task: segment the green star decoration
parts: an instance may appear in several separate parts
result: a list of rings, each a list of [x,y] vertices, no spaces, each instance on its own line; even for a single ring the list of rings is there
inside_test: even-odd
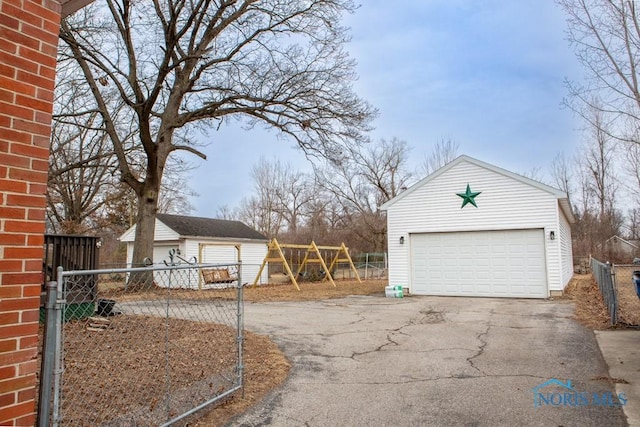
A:
[[[477,205],[474,198],[481,194],[481,192],[472,192],[469,184],[467,184],[466,191],[465,193],[455,193],[464,200],[462,204],[461,209],[465,207],[468,203],[472,204],[473,206],[477,208]]]

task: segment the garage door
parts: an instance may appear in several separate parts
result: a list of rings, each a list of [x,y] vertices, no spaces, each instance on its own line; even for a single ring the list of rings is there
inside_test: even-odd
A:
[[[222,264],[229,263],[234,263],[238,262],[238,248],[234,245],[208,244],[203,244],[200,249],[200,254],[201,258],[199,262],[206,263]]]
[[[429,295],[547,298],[547,290],[544,242],[544,233],[542,229],[525,230],[487,231],[468,232],[412,234],[410,239],[411,249],[411,291],[416,294]]]

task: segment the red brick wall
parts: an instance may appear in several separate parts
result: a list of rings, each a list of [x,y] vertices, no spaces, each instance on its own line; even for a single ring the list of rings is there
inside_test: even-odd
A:
[[[43,241],[51,116],[60,13],[60,4],[54,0],[0,0],[0,425],[34,425],[35,374],[37,370],[38,314],[41,280]]]

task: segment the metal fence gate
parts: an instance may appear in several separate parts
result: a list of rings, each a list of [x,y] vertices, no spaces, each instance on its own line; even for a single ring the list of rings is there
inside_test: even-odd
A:
[[[242,389],[243,381],[243,293],[239,264],[199,264],[171,265],[124,269],[75,271],[58,270],[56,281],[48,282],[45,307],[41,315],[44,321],[38,416],[38,425],[144,426],[171,425],[195,412]]]

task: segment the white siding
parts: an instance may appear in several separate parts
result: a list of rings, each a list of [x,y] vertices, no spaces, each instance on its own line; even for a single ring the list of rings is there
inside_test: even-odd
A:
[[[557,215],[558,205],[557,196],[527,183],[467,161],[462,161],[420,186],[415,188],[404,197],[399,199],[388,207],[389,285],[410,285],[410,247],[408,234],[418,233],[491,230],[529,229],[544,229],[548,282],[549,289],[561,289],[561,274],[559,262],[559,244],[549,244],[548,236],[551,229],[557,232],[558,219]],[[461,209],[462,199],[455,194],[465,192],[468,183],[473,191],[482,193],[475,198],[478,208],[468,205]],[[405,236],[405,243],[401,245],[399,241],[401,236]]]
[[[153,264],[162,264],[165,260],[169,263],[169,249],[178,249],[182,252],[185,249],[179,244],[178,240],[173,242],[163,242],[160,244],[154,243],[153,256],[152,260]],[[126,262],[128,267],[131,267],[133,253],[134,243],[132,240],[131,242],[127,242],[127,249]]]
[[[182,245],[178,242],[165,242],[159,243],[155,242],[153,250],[153,264],[164,264],[164,262],[171,263],[170,255],[170,250],[176,250],[180,252],[175,254],[176,255],[184,258],[184,249]],[[180,260],[174,256],[174,262],[179,264]]]
[[[155,226],[154,237],[154,241],[177,241],[180,236],[174,231],[168,227],[163,223],[159,220],[156,220]],[[135,239],[135,233],[136,227],[135,225],[129,229],[121,235],[120,240],[124,242],[133,242]]]
[[[560,238],[561,252],[562,274],[562,290],[569,282],[573,275],[573,267],[572,244],[570,225],[563,212],[560,212]]]
[[[202,263],[215,263],[238,262],[238,255],[242,264],[241,279],[243,283],[253,283],[258,273],[261,264],[267,252],[267,242],[239,242],[207,240],[187,240],[186,247],[186,251],[190,258],[194,256]],[[260,281],[267,282],[267,272],[265,268]]]
[[[242,279],[243,283],[247,283],[252,284],[255,280],[261,265],[267,253],[267,242],[261,243],[243,244],[241,248],[241,256],[243,264]],[[261,283],[268,283],[268,269],[265,267],[258,282]]]

